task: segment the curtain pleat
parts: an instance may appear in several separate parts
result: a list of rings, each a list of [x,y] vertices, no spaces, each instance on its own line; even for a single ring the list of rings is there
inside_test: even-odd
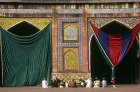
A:
[[[51,56],[51,40],[50,36],[51,28],[51,24],[49,23],[44,29],[32,35],[28,36],[18,36],[8,32],[1,28],[0,27],[2,38],[2,47],[3,65],[3,86],[30,86],[37,85],[41,84],[41,81],[45,78],[48,80],[50,80],[51,74],[51,66],[52,68],[51,61],[52,63]]]
[[[120,34],[107,34],[99,29],[91,23],[90,23],[93,29],[95,39],[96,39],[98,46],[108,65],[109,65],[112,70],[112,82],[115,83],[115,68],[122,60],[126,55],[131,47],[135,38],[139,31],[140,27],[140,23],[139,23],[130,31],[126,33]]]

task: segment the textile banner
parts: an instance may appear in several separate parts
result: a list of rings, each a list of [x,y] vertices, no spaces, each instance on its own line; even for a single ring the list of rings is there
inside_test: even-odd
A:
[[[100,50],[102,53],[102,54],[104,57],[107,63],[110,67],[112,70],[112,82],[115,83],[115,69],[114,69],[122,60],[130,49],[135,38],[138,32],[140,27],[140,23],[137,24],[131,31],[121,34],[107,34],[99,29],[91,23],[90,23],[92,27],[94,32],[94,36],[96,40]]]
[[[6,31],[1,27],[0,27],[2,38],[2,47],[3,65],[3,86],[27,86],[40,85],[43,79],[45,78],[48,80],[50,80],[51,76],[52,60],[51,59],[51,39],[50,35],[51,29],[51,23],[49,23],[44,29],[32,35],[28,36],[18,36]]]

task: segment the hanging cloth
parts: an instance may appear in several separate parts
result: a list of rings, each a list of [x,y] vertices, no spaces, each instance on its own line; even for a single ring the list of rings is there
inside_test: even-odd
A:
[[[99,29],[91,23],[90,23],[92,27],[94,34],[94,36],[97,42],[99,48],[107,63],[112,70],[112,74],[111,79],[112,77],[112,81],[115,85],[115,69],[114,69],[122,60],[128,52],[130,50],[130,46],[131,47],[134,40],[138,32],[140,27],[140,23],[139,23],[130,31],[126,33],[120,34],[107,34]]]
[[[3,86],[27,86],[40,85],[43,79],[45,78],[48,80],[50,80],[51,76],[51,69],[52,67],[51,62],[52,64],[51,55],[51,39],[50,35],[51,29],[51,23],[49,23],[44,29],[32,35],[28,36],[18,36],[6,31],[1,27],[0,27],[2,38],[2,47],[3,65]]]

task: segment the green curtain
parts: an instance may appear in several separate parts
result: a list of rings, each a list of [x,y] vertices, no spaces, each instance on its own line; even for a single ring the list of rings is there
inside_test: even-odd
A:
[[[18,36],[10,33],[1,28],[0,27],[2,38],[2,46],[3,64],[3,86],[30,86],[37,85],[41,84],[42,80],[45,78],[49,81],[51,77],[51,67],[52,69],[51,61],[52,63],[51,56],[51,39],[50,34],[51,28],[51,24],[49,23],[44,29],[30,36]]]

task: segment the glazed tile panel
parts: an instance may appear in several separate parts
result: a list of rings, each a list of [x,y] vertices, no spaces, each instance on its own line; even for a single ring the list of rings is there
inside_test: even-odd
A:
[[[82,22],[82,18],[58,18],[58,26],[57,31],[58,29],[57,33],[58,32],[57,36],[58,42],[57,41],[58,49],[58,55],[57,53],[58,57],[57,61],[58,63],[58,71],[61,72],[69,70],[75,70],[82,71],[83,69],[83,37],[82,26],[83,28]],[[72,66],[70,67],[68,67],[68,63],[72,62]],[[66,50],[66,48],[70,50],[66,53],[63,51]],[[76,50],[73,49],[77,48],[76,49]],[[65,64],[62,63],[65,62]],[[71,59],[73,60],[68,60]],[[63,68],[64,66],[64,70]]]
[[[21,22],[25,21],[35,26],[41,30],[42,29],[45,27],[46,27],[47,24],[51,22],[52,19],[50,18],[0,18],[0,26],[4,28],[6,30],[7,30],[12,27],[16,25],[17,24],[21,23]]]

